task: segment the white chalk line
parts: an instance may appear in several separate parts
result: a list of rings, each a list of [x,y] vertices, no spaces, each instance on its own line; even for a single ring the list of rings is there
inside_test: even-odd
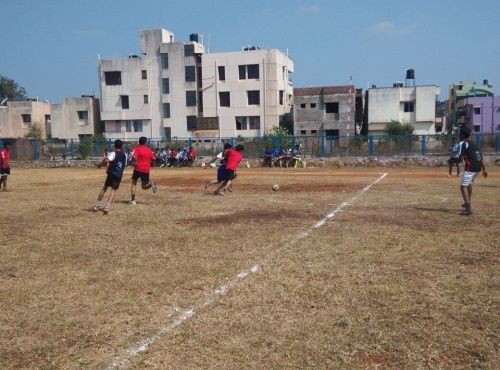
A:
[[[172,330],[180,326],[186,321],[196,315],[197,312],[212,303],[220,296],[227,294],[230,290],[238,285],[242,281],[251,275],[259,271],[273,256],[293,247],[301,240],[309,236],[312,231],[322,226],[328,221],[334,218],[337,213],[354,202],[376,184],[386,177],[388,173],[383,173],[379,178],[364,188],[357,194],[349,200],[344,202],[339,205],[329,213],[321,220],[309,228],[301,231],[291,240],[284,245],[272,251],[262,260],[254,264],[246,271],[242,271],[232,278],[228,279],[226,283],[219,286],[211,293],[206,296],[199,304],[181,311],[176,307],[172,313],[167,316],[168,320],[178,315],[173,321],[157,330],[155,334],[137,343],[123,352],[121,356],[116,357],[112,364],[106,368],[106,370],[121,369],[125,369],[129,367],[133,358],[145,351]]]

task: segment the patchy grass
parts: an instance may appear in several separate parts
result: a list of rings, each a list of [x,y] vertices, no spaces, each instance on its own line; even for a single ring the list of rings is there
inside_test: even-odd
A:
[[[232,195],[214,197],[203,185],[215,176],[215,170],[189,169],[153,169],[152,177],[161,185],[158,194],[138,190],[138,206],[128,206],[130,172],[126,176],[109,215],[90,211],[106,175],[99,169],[14,170],[9,182],[11,192],[0,193],[2,228],[0,279],[0,368],[105,368],[132,346],[166,328],[161,338],[145,352],[131,359],[131,368],[495,368],[499,362],[499,309],[500,171],[492,167],[489,179],[479,179],[474,186],[473,216],[460,216],[461,199],[456,178],[449,179],[445,170],[388,169],[389,175],[318,228],[311,227],[343,202],[349,201],[380,176],[381,169],[242,169]],[[215,296],[213,290],[260,261],[265,261],[259,271],[242,280],[225,294]],[[196,308],[196,315],[177,326],[172,325],[187,308]],[[278,193],[270,190],[273,183],[281,184]],[[307,237],[297,237],[306,230]]]

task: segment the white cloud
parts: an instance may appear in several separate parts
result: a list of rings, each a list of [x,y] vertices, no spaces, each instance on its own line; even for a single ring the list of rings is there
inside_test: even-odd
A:
[[[374,24],[368,27],[368,31],[372,33],[379,34],[393,34],[397,35],[406,34],[412,33],[417,28],[413,25],[406,25],[400,26],[388,20],[385,20]]]
[[[320,6],[316,5],[311,5],[307,6],[304,6],[299,9],[301,13],[319,13],[321,10]]]

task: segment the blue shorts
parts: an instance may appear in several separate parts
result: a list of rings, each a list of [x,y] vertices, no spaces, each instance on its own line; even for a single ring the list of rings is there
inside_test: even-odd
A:
[[[226,166],[224,165],[222,165],[218,168],[217,173],[217,180],[219,183],[227,180],[227,175]]]

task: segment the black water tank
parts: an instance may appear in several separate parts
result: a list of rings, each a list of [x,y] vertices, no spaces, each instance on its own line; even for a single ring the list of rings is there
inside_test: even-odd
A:
[[[490,82],[486,79],[483,80],[483,85],[488,85],[489,83]]]
[[[415,74],[414,69],[407,69],[406,72],[406,79],[415,79]]]
[[[191,33],[193,34],[190,34],[189,39],[190,41],[199,42],[199,34],[195,33]]]

